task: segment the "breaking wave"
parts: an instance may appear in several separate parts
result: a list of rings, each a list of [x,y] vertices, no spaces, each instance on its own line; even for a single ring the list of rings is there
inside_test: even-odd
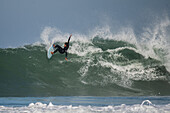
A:
[[[12,48],[0,49],[0,77],[1,75],[0,84],[0,89],[1,93],[0,96],[43,96],[78,95],[113,96],[124,96],[155,95],[170,95],[170,61],[169,63],[170,53],[169,39],[167,28],[170,24],[168,19],[165,21],[160,23],[153,28],[145,28],[145,32],[138,36],[136,36],[132,28],[124,28],[115,34],[112,33],[109,26],[102,28],[97,28],[87,35],[79,34],[77,33],[73,34],[68,52],[68,62],[64,60],[64,55],[57,53],[49,60],[46,56],[46,52],[50,45],[54,43],[61,45],[68,39],[69,33],[63,33],[59,30],[55,28],[47,27],[42,31],[41,37],[42,41],[30,45],[26,45],[22,47]]]

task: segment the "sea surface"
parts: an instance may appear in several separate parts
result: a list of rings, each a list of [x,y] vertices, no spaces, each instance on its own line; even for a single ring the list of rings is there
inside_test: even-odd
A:
[[[170,111],[170,97],[119,97],[94,97],[88,96],[90,97],[80,96],[58,96],[56,97],[1,97],[0,100],[0,113],[51,113],[169,113]]]

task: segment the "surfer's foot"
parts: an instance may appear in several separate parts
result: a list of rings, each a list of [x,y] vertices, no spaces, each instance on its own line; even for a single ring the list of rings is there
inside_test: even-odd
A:
[[[54,54],[54,52],[51,52],[51,54]]]

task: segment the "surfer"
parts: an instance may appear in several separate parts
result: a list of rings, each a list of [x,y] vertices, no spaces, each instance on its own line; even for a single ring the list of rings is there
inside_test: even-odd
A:
[[[69,47],[69,42],[72,35],[73,34],[71,34],[68,40],[69,41],[64,43],[64,48],[61,47],[61,46],[53,44],[53,47],[57,49],[53,52],[50,53],[53,54],[57,52],[58,51],[60,52],[58,53],[64,54],[65,52],[65,60],[68,61],[67,56],[67,51]]]

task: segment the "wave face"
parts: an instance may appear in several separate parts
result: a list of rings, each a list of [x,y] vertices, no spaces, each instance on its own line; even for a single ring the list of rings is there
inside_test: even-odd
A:
[[[0,92],[0,96],[72,96],[132,96],[151,95],[149,96],[158,95],[170,95],[170,84],[169,51],[169,47],[165,38],[164,32],[159,33],[165,26],[162,29],[150,30],[142,34],[142,38],[139,42],[131,29],[124,29],[117,34],[112,34],[108,27],[98,29],[88,36],[77,34],[73,35],[68,52],[68,62],[64,60],[65,55],[57,53],[49,60],[46,55],[48,47],[55,42],[61,45],[66,41],[69,34],[62,33],[54,28],[46,27],[41,35],[42,41],[41,43],[26,45],[24,47],[0,49]],[[152,37],[149,39],[143,37],[145,37]]]

